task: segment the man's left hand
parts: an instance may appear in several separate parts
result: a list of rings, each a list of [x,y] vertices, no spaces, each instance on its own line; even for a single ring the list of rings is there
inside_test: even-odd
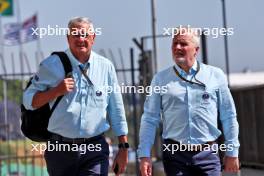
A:
[[[119,150],[114,161],[112,167],[113,172],[115,170],[113,169],[117,166],[115,165],[118,165],[118,173],[117,171],[116,176],[118,176],[123,173],[124,173],[128,162],[128,149],[119,149]]]
[[[239,167],[239,161],[238,157],[234,157],[226,156],[224,158],[224,167],[225,165],[224,170],[226,172],[234,172],[232,173],[238,172],[240,168]]]

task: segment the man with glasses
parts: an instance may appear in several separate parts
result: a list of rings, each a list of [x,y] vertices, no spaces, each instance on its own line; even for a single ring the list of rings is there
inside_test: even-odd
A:
[[[108,175],[108,167],[109,147],[104,137],[103,133],[111,127],[118,138],[120,148],[114,161],[113,168],[116,168],[116,174],[118,175],[124,172],[128,161],[128,150],[127,135],[128,131],[123,102],[122,97],[120,92],[109,92],[104,88],[110,86],[114,89],[118,84],[116,73],[113,64],[107,59],[99,55],[91,50],[94,43],[95,35],[92,22],[88,18],[82,17],[77,17],[70,20],[68,25],[69,31],[67,37],[69,48],[65,52],[69,59],[72,67],[72,72],[65,79],[63,66],[57,55],[52,55],[41,62],[38,72],[34,77],[30,86],[25,92],[23,98],[23,103],[27,109],[36,109],[48,103],[52,106],[57,97],[63,95],[63,97],[53,112],[49,121],[48,130],[52,133],[47,145],[62,146],[50,151],[47,146],[45,153],[45,157],[47,165],[48,173],[53,176],[76,176],[99,175]],[[105,115],[108,114],[110,122],[109,123]],[[69,145],[70,148],[64,147]]]
[[[140,142],[138,150],[139,159],[141,159],[140,166],[142,176],[148,176],[152,175],[151,153],[151,149],[154,142],[156,129],[161,121],[163,122],[163,162],[166,175],[171,176],[181,175],[182,176],[205,176],[203,175],[217,176],[221,176],[221,167],[218,153],[218,148],[225,152],[224,165],[226,172],[238,172],[239,168],[238,152],[239,148],[238,133],[238,126],[235,107],[227,82],[225,75],[221,69],[200,63],[196,59],[199,48],[200,39],[196,30],[189,28],[178,28],[174,36],[172,43],[172,54],[175,64],[167,69],[156,74],[152,81],[151,86],[167,87],[166,93],[154,93],[146,99],[144,106],[144,113],[142,117],[140,129]],[[215,142],[221,134],[217,123],[218,110],[223,128],[225,143],[221,148]]]

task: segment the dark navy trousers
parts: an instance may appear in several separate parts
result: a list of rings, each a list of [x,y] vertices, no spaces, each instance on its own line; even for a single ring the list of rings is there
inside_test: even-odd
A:
[[[167,150],[163,150],[163,159],[164,169],[167,176],[220,176],[221,174],[221,166],[220,159],[218,154],[215,154],[215,151],[212,150],[208,151],[175,151],[172,155],[172,152]],[[165,141],[163,143],[167,144]]]
[[[65,142],[50,140],[50,144],[54,146],[57,144],[57,148],[60,145],[61,148],[63,148],[63,144],[71,145],[71,151],[61,151],[55,150],[51,151],[46,149],[44,156],[46,161],[47,167],[48,172],[50,176],[108,176],[109,158],[109,146],[104,137],[101,138],[88,143],[84,143],[76,145],[77,144],[70,144]],[[99,152],[99,146],[101,146],[101,150]]]

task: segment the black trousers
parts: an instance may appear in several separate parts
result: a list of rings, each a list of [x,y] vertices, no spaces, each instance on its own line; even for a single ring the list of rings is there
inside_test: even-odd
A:
[[[47,148],[44,154],[47,166],[47,169],[50,176],[100,176],[108,176],[109,158],[109,146],[104,137],[103,136],[98,139],[91,141],[83,143],[78,143],[78,144],[52,140],[47,142],[47,143]],[[48,149],[48,146],[50,146],[50,149]]]

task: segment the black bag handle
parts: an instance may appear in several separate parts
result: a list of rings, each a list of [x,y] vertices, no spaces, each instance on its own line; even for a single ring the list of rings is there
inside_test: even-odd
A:
[[[52,55],[58,55],[61,61],[61,62],[63,65],[65,73],[65,78],[69,76],[70,73],[71,75],[72,70],[72,66],[70,61],[66,53],[64,52],[52,52],[51,56]],[[51,109],[51,114],[52,114],[58,104],[64,95],[62,95],[58,97],[55,102],[52,108]]]

